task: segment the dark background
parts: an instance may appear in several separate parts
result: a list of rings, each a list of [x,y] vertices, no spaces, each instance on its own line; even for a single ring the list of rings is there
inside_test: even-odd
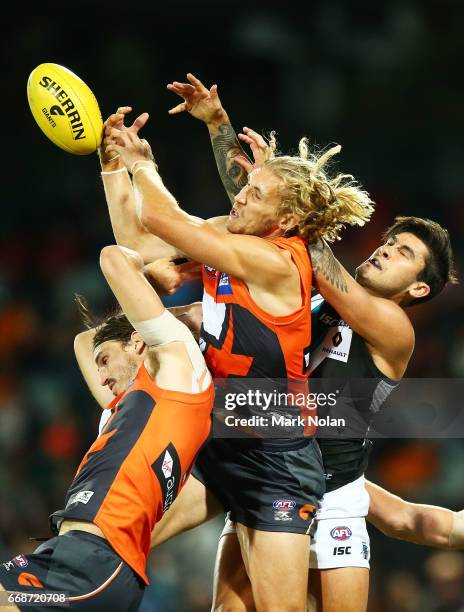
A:
[[[335,252],[350,269],[362,260],[377,246],[379,235],[398,213],[430,217],[450,228],[458,270],[462,275],[464,203],[462,130],[463,84],[462,76],[464,7],[458,2],[425,2],[403,1],[376,3],[335,0],[305,3],[169,3],[137,2],[133,10],[115,3],[41,4],[36,15],[21,13],[12,5],[5,13],[2,58],[3,132],[2,214],[0,246],[0,557],[32,550],[28,537],[47,535],[47,514],[59,507],[81,456],[95,435],[100,412],[82,382],[74,360],[72,341],[80,326],[73,302],[73,292],[83,293],[100,314],[112,303],[98,266],[99,250],[112,241],[96,155],[75,158],[51,144],[36,126],[26,101],[26,80],[32,69],[42,62],[55,62],[72,69],[90,85],[99,101],[104,118],[122,104],[152,114],[143,135],[150,141],[166,183],[185,209],[205,217],[228,211],[228,203],[217,176],[205,126],[188,116],[168,117],[167,110],[177,102],[164,86],[192,71],[209,85],[216,82],[224,104],[237,128],[247,125],[265,133],[276,128],[283,151],[296,150],[298,139],[307,134],[318,146],[336,142],[343,146],[338,168],[356,175],[377,203],[375,215],[367,228],[347,231]],[[442,553],[389,540],[370,528],[373,550],[370,611],[447,612],[464,609],[464,559],[461,553]],[[460,508],[464,505],[462,478],[464,447],[462,440],[377,441],[369,474],[371,479],[412,500]],[[143,610],[204,611],[209,609],[212,564],[220,521],[182,537],[156,551],[149,564],[154,586],[148,594]],[[416,350],[407,374],[412,377],[463,377],[464,365],[463,291],[458,287],[448,289],[430,304],[410,310],[417,330]]]

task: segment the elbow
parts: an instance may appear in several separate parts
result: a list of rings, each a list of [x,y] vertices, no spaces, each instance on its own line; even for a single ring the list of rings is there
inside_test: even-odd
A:
[[[113,274],[115,268],[117,268],[121,261],[121,257],[124,257],[120,248],[116,245],[110,245],[105,247],[101,250],[100,257],[100,267],[103,272],[105,276]]]

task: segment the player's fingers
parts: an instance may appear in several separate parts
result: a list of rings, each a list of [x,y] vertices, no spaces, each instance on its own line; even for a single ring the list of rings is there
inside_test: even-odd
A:
[[[208,91],[207,89],[200,80],[195,77],[192,73],[187,73],[187,78],[192,85],[194,85],[194,86],[197,91],[201,91],[203,93]]]
[[[105,153],[109,154],[110,153],[120,154],[124,147],[121,146],[116,144],[111,144],[107,146],[105,150]]]
[[[187,108],[187,104],[188,103],[184,102],[182,103],[181,103],[175,107],[169,110],[168,113],[172,115],[180,113],[188,110]]]
[[[213,84],[210,89],[210,93],[211,97],[216,97],[218,96],[217,89],[218,91],[218,87],[217,84]]]
[[[248,159],[243,156],[238,156],[235,158],[235,162],[243,168],[247,173],[248,174],[252,171],[253,167],[253,165]]]
[[[149,114],[145,112],[140,115],[140,116],[136,118],[130,129],[133,133],[137,134],[140,129],[145,126],[149,118]]]
[[[123,114],[125,115],[131,112],[132,111],[132,107],[128,106],[119,106],[116,112],[118,114]]]
[[[243,129],[245,134],[254,140],[259,147],[263,148],[267,148],[268,145],[262,136],[253,130],[245,126]]]

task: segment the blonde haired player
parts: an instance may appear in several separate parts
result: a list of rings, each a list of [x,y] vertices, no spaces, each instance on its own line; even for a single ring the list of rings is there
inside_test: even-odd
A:
[[[205,303],[202,338],[206,359],[216,377],[234,371],[241,377],[307,379],[304,353],[310,341],[309,303],[311,275],[305,240],[316,222],[327,237],[338,234],[341,224],[364,224],[373,212],[372,203],[364,191],[353,184],[347,192],[349,179],[327,177],[325,166],[330,155],[307,159],[305,154],[294,157],[302,175],[285,182],[295,170],[271,166],[251,174],[248,183],[236,197],[229,217],[210,223],[187,215],[164,186],[146,145],[130,131],[113,129],[106,141],[106,156],[120,154],[125,166],[132,171],[136,200],[127,177],[110,186],[111,174],[104,179],[113,226],[117,217],[122,224],[114,231],[118,242],[139,250],[146,261],[152,259],[160,239],[175,246],[174,254],[181,253],[204,264]],[[194,484],[184,491],[185,510],[176,512],[179,524],[185,516],[187,521],[172,530],[183,529],[225,509],[232,511],[240,526],[242,549],[254,589],[257,608],[282,612],[305,606],[307,574],[303,569],[308,552],[309,537],[306,533],[311,522],[312,512],[322,492],[320,455],[312,439],[293,440],[272,448],[264,442],[245,449],[237,442],[213,439],[202,450],[197,460]],[[297,512],[288,523],[272,503],[290,497],[298,508],[305,507],[307,511]],[[291,470],[292,461],[306,466],[298,482]],[[228,335],[240,344],[242,356],[222,340]],[[132,218],[135,240],[125,244]],[[313,189],[309,192],[306,185],[309,172],[313,178]],[[270,478],[270,472],[276,461],[279,467]],[[149,242],[147,231],[158,236]],[[233,313],[233,329],[230,323],[229,313]],[[137,220],[137,200],[140,214]]]

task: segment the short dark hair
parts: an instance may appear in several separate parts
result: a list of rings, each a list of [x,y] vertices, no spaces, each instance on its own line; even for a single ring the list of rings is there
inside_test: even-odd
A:
[[[409,302],[407,306],[426,302],[439,294],[447,283],[457,283],[457,278],[454,269],[452,248],[448,231],[435,221],[411,216],[400,216],[395,218],[393,225],[387,229],[383,235],[383,241],[387,241],[392,237],[405,232],[411,233],[421,240],[427,247],[428,255],[424,268],[417,276],[417,280],[426,283],[430,288],[430,292],[426,297],[416,298]]]
[[[135,330],[123,312],[118,308],[109,314],[101,318],[96,317],[90,310],[86,299],[83,296],[75,294],[75,298],[81,318],[85,326],[89,329],[95,328],[96,332],[93,339],[93,347],[94,349],[107,341],[119,341],[124,347],[130,342],[132,334]]]

